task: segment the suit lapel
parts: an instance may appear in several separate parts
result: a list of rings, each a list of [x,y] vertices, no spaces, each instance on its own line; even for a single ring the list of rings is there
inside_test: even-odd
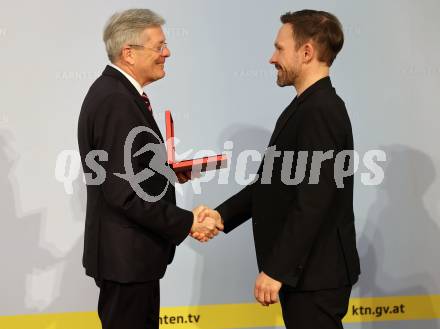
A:
[[[279,135],[287,123],[296,113],[296,103],[297,105],[296,98],[295,98],[283,112],[280,116],[277,122],[273,133],[269,142],[269,146],[270,146],[274,145]]]
[[[108,75],[113,77],[119,80],[128,90],[133,96],[138,107],[149,124],[149,127],[156,133],[157,133],[163,144],[163,137],[157,124],[151,112],[147,108],[145,103],[140,95],[138,91],[128,79],[120,72],[111,66],[107,65],[102,75]]]
[[[304,91],[299,97],[295,97],[294,99],[281,115],[277,123],[273,134],[268,145],[272,146],[276,141],[280,133],[287,123],[294,115],[297,111],[297,108],[305,99],[318,90],[324,88],[333,88],[331,82],[330,77],[326,76],[316,82]]]
[[[150,125],[149,125],[153,130],[153,131],[157,133],[162,142],[164,142],[163,137],[157,124],[152,114],[147,108],[145,102],[144,102],[141,97],[140,99],[136,98],[135,100],[138,106],[142,112],[145,118],[146,118]]]

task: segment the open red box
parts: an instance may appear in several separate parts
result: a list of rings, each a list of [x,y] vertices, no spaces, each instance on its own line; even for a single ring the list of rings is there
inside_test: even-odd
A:
[[[210,170],[217,170],[226,167],[227,163],[227,157],[225,154],[221,154],[214,156],[210,156],[194,159],[175,162],[174,128],[174,124],[170,110],[165,112],[166,128],[166,137],[167,155],[167,159],[168,163],[172,169],[176,172],[202,172]]]

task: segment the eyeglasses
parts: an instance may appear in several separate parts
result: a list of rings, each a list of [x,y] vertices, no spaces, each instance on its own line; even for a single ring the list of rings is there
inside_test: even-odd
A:
[[[146,49],[151,50],[160,54],[163,54],[164,50],[167,49],[168,49],[168,47],[167,43],[162,43],[161,46],[154,48],[150,48],[143,45],[139,45],[131,44],[127,46],[132,47],[134,47],[132,48],[138,47]]]

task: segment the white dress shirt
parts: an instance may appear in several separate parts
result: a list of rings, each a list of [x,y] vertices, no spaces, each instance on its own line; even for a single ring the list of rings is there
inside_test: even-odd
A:
[[[141,96],[144,92],[142,87],[131,75],[124,71],[120,68],[112,63],[109,64],[109,65],[114,68],[116,69],[124,75],[133,85],[139,93]]]

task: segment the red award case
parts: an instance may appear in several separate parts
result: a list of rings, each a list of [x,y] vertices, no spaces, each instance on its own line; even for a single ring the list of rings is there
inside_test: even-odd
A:
[[[202,172],[210,170],[215,170],[220,169],[226,167],[227,163],[227,155],[221,154],[214,156],[210,156],[194,159],[175,162],[174,128],[174,124],[170,110],[165,112],[166,128],[166,137],[167,155],[167,159],[168,163],[172,169],[176,172]]]

